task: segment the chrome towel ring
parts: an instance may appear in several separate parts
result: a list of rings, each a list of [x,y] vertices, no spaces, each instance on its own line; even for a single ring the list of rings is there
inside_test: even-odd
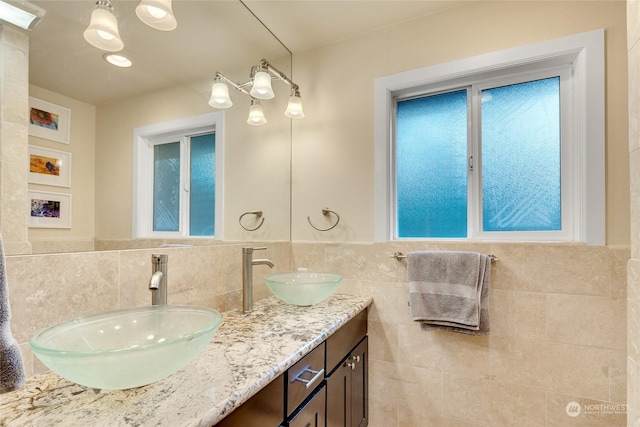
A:
[[[312,228],[319,231],[328,231],[336,227],[340,221],[340,217],[336,212],[331,210],[327,208],[323,208],[321,213],[325,216],[329,216],[329,214],[332,214],[336,216],[336,221],[333,225],[328,228],[322,229],[315,226],[311,221],[309,216],[307,216],[307,219]]]
[[[247,230],[248,231],[255,231],[260,228],[263,224],[265,219],[263,216],[263,211],[259,210],[255,211],[251,211],[243,213],[239,218],[239,223],[243,229]],[[248,228],[243,225],[242,222],[243,217],[250,214],[256,216],[256,219],[261,218],[261,220],[259,224],[254,228]]]

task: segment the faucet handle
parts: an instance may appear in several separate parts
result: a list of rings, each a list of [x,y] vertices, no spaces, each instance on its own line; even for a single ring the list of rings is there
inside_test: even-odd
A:
[[[254,247],[256,248],[250,247],[244,247],[243,250],[243,254],[252,254],[254,250],[265,250],[268,248],[266,247]]]

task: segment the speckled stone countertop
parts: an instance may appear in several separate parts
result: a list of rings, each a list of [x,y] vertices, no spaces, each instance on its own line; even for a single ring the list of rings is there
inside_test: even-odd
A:
[[[184,369],[162,380],[147,386],[126,390],[96,390],[72,383],[51,372],[45,373],[29,378],[23,389],[0,395],[0,426],[27,426],[31,427],[68,426],[209,426],[215,424],[273,380],[348,321],[372,303],[373,298],[336,294],[324,302],[311,307],[298,307],[286,304],[273,297],[255,303],[253,313],[245,315],[238,310],[223,313],[223,324],[207,348]]]

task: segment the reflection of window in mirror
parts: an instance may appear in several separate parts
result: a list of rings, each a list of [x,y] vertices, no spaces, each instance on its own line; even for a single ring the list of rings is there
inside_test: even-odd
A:
[[[133,234],[134,238],[148,237],[177,238],[197,237],[220,238],[221,221],[218,215],[221,211],[221,195],[218,190],[222,189],[222,162],[223,136],[222,113],[213,113],[204,115],[141,127],[134,130],[134,173]]]

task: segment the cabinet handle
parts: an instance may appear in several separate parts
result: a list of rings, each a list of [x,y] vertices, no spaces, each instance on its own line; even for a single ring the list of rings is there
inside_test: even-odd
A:
[[[317,371],[311,369],[309,365],[303,369],[297,374],[295,376],[291,381],[292,382],[298,381],[304,383],[307,389],[311,387],[318,379],[323,378],[324,374],[324,369]],[[300,377],[305,374],[310,373],[314,375],[311,379],[307,380]]]
[[[357,369],[356,368],[356,363],[348,362],[346,362],[345,366],[353,370]]]
[[[357,363],[359,363],[361,359],[359,355],[355,355],[357,356],[353,356],[352,359],[353,360]]]

